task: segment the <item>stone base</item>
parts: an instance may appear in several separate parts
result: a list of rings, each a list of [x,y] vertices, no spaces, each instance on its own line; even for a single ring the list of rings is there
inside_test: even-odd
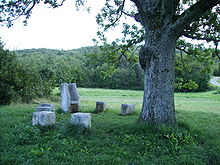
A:
[[[107,108],[107,103],[105,102],[101,102],[97,101],[96,104],[96,108],[95,112],[99,113],[105,111]]]
[[[33,114],[32,121],[32,125],[36,125],[45,126],[51,125],[55,123],[56,117],[54,112],[44,111],[40,111],[38,112],[34,112]]]
[[[70,113],[75,113],[79,112],[79,102],[75,101],[71,101],[70,103],[69,110]]]
[[[75,113],[71,115],[71,119],[70,122],[75,125],[79,125],[89,129],[91,128],[91,114],[89,113]]]
[[[125,115],[132,114],[133,113],[135,109],[135,105],[133,104],[122,104],[121,107],[121,115]]]

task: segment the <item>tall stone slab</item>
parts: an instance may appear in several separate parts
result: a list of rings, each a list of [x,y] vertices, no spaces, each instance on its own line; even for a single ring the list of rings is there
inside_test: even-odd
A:
[[[61,110],[64,112],[68,112],[69,107],[70,103],[70,98],[69,89],[69,85],[67,83],[63,83],[62,85],[61,83]]]
[[[80,99],[79,96],[77,89],[76,83],[73,83],[69,84],[70,101],[72,102],[79,102]]]
[[[76,83],[66,84],[68,83],[65,83],[61,84],[61,110],[64,112],[69,112],[74,113],[79,111],[80,98],[78,93]]]

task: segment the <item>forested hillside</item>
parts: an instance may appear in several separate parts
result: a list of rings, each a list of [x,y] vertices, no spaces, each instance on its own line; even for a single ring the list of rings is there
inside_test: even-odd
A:
[[[39,71],[43,77],[54,76],[56,86],[58,86],[64,82],[70,83],[71,82],[76,82],[78,86],[83,87],[102,88],[125,89],[143,89],[143,72],[137,62],[129,61],[124,60],[126,59],[121,59],[120,63],[118,67],[114,67],[110,64],[106,62],[106,59],[102,57],[103,52],[97,47],[83,47],[83,48],[72,50],[66,50],[39,49],[19,50],[15,51],[15,53],[21,61],[27,61],[24,63],[31,63],[31,65],[35,64],[34,65],[39,68]]]
[[[102,48],[98,47],[84,47],[79,49],[71,50],[34,49],[24,50],[19,50],[12,52],[5,50],[1,45],[0,55],[1,63],[0,86],[2,91],[0,96],[1,98],[1,104],[13,101],[21,101],[28,102],[35,98],[49,96],[54,88],[55,87],[59,87],[61,83],[77,83],[77,87],[98,88],[123,89],[130,89],[143,90],[143,71],[139,65],[138,60],[138,54],[135,52],[132,54],[127,53],[126,56],[121,56],[120,50],[113,50],[107,47]],[[176,55],[176,69],[175,90],[180,92],[197,91],[204,91],[209,89],[209,80],[213,72],[213,65],[215,60],[212,56],[214,50],[210,49],[205,49],[201,47],[194,47],[188,51],[191,53],[188,55],[179,51]]]
[[[115,57],[117,55],[112,55],[107,49],[103,50],[95,47],[85,47],[78,49],[64,51],[66,50],[39,49],[19,50],[15,52],[21,61],[28,61],[37,66],[42,76],[54,76],[56,86],[58,86],[64,82],[76,82],[81,87],[103,88],[124,89],[143,89],[143,71],[138,63],[138,56],[137,54],[133,55],[134,60],[129,60],[122,56],[120,60]],[[212,56],[214,50],[210,49],[206,49],[199,47],[195,47],[189,50],[191,55],[187,55],[179,51],[176,56],[176,80],[175,91],[203,91],[209,88],[208,82],[213,71],[214,58]],[[111,63],[108,61],[114,61],[114,63]]]

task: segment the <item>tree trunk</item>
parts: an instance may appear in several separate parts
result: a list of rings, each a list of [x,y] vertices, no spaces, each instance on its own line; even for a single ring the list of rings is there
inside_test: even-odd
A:
[[[160,37],[154,34],[145,41],[145,44],[140,51],[139,57],[140,63],[143,69],[145,74],[144,81],[144,93],[142,109],[139,119],[142,122],[146,122],[156,124],[171,124],[171,125],[175,124],[176,119],[175,118],[174,95],[174,58],[176,41],[174,37],[170,36],[165,32],[161,33]]]

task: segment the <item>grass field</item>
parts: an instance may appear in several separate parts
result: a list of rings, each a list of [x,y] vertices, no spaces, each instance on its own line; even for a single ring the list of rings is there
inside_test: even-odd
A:
[[[0,107],[0,164],[25,164],[30,165],[34,164],[53,165],[61,164],[92,165],[144,165],[149,164],[151,165],[172,164],[176,165],[189,164],[201,165],[200,164],[220,165],[220,90],[211,91],[202,93],[175,93],[176,112],[178,124],[174,127],[164,126],[140,125],[136,123],[141,107],[143,91],[137,91],[98,89],[91,89],[79,88],[79,92],[81,97],[81,112],[92,112],[92,131],[83,133],[67,124],[71,114],[64,114],[59,111],[60,108],[58,96],[48,100],[42,99],[34,100],[32,104],[13,104]],[[38,103],[51,102],[55,104],[57,112],[57,122],[54,126],[48,127],[42,127],[32,126],[31,120],[34,109]],[[135,114],[128,116],[119,116],[121,103],[130,103],[135,104],[136,108]],[[106,112],[99,114],[93,113],[96,101],[104,101],[108,102],[108,108]]]

